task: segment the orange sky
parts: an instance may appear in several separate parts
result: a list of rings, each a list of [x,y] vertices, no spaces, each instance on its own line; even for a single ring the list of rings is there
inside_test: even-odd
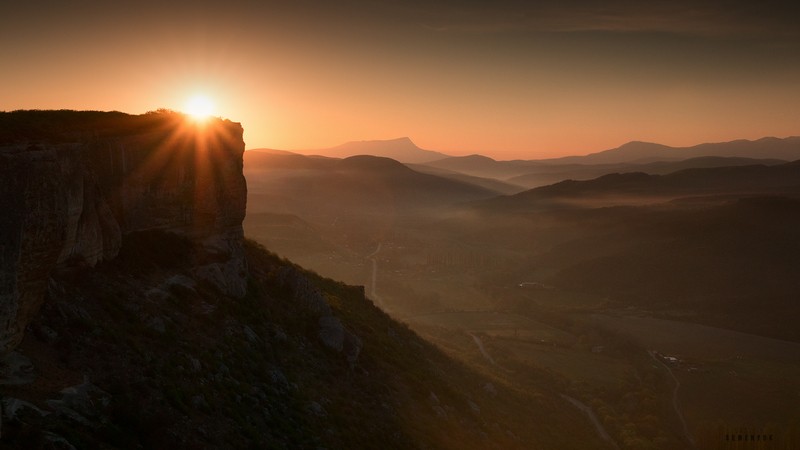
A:
[[[334,146],[346,141],[410,137],[421,147],[453,154],[482,153],[499,159],[547,157],[594,152],[639,139],[673,145],[800,134],[800,33],[796,28],[797,7],[771,2],[656,2],[643,7],[639,2],[578,0],[546,3],[504,0],[485,5],[480,2],[432,1],[388,2],[359,0],[278,2],[237,0],[231,1],[126,2],[33,0],[0,4],[0,110],[57,108],[115,110],[138,113],[163,107],[180,110],[191,95],[201,91],[214,99],[218,115],[243,123],[248,148],[312,149]]]

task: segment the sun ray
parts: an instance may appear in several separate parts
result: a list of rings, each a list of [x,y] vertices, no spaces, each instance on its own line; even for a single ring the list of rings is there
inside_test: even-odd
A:
[[[151,136],[151,146],[155,150],[142,160],[136,161],[130,169],[129,178],[142,184],[153,186],[165,183],[183,185],[188,175],[195,181],[185,186],[190,205],[189,209],[181,213],[181,219],[185,225],[202,227],[218,219],[208,212],[216,209],[208,202],[215,198],[211,193],[216,190],[225,188],[225,169],[210,163],[213,161],[220,161],[226,159],[213,157],[210,154],[227,151],[228,144],[236,141],[230,128],[221,120],[204,121],[201,126],[188,115],[175,114],[167,117],[162,130]],[[171,162],[177,159],[183,159],[182,163],[176,165]],[[181,167],[180,171],[176,172],[170,168]]]

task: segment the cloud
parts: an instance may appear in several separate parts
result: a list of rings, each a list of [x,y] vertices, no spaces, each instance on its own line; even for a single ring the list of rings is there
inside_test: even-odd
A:
[[[406,3],[401,7],[386,5],[384,12],[397,18],[407,18],[427,29],[444,32],[496,33],[505,32],[582,32],[586,31],[668,33],[725,37],[766,37],[782,39],[800,39],[800,30],[795,21],[800,15],[800,4],[770,0],[758,2],[726,2],[711,0],[697,2],[679,1],[640,2],[622,0],[612,1],[579,0],[552,2],[522,2],[514,0],[501,0],[490,3],[441,1]]]

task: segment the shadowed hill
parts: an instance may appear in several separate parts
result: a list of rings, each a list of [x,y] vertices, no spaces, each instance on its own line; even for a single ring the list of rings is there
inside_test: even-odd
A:
[[[574,156],[544,160],[541,162],[562,164],[565,163],[600,164],[634,162],[642,163],[660,160],[678,160],[707,156],[758,158],[768,158],[792,161],[800,158],[800,137],[790,137],[784,138],[766,137],[755,141],[741,140],[719,143],[708,143],[687,147],[672,147],[659,144],[643,142],[630,142],[617,148],[582,156]]]
[[[773,194],[789,193],[795,195],[800,195],[800,161],[772,166],[756,165],[712,168],[688,169],[665,175],[651,175],[639,172],[609,174],[592,180],[582,181],[567,180],[551,185],[537,188],[514,195],[485,201],[481,204],[490,209],[510,208],[515,209],[536,208],[542,206],[539,202],[544,202],[552,207],[552,202],[575,200],[587,206],[594,200],[601,202],[597,204],[648,203],[689,196]]]
[[[462,157],[451,157],[425,163],[427,166],[459,172],[469,175],[494,178],[502,180],[532,172],[542,164],[536,161],[525,161],[521,160],[507,161],[498,161],[485,156],[476,154]]]
[[[422,149],[415,144],[409,137],[397,138],[399,139],[385,140],[353,141],[331,148],[305,151],[304,153],[316,153],[327,156],[343,158],[360,155],[370,155],[390,158],[405,163],[422,163],[447,157],[448,155],[438,152]]]
[[[323,279],[275,257],[252,243],[247,245],[249,291],[243,299],[230,298],[192,276],[191,244],[166,234],[146,236],[123,249],[119,258],[96,269],[59,273],[52,282],[49,297],[20,348],[36,376],[35,383],[2,386],[4,405],[3,444],[9,448],[54,448],[54,442],[79,448],[404,448],[604,448],[584,419],[560,398],[544,376],[538,393],[522,394],[507,389],[453,361],[373,306],[358,288]]]
[[[427,166],[475,176],[492,178],[531,188],[542,186],[569,179],[585,180],[616,172],[643,172],[653,174],[664,174],[688,168],[704,168],[759,164],[772,165],[800,159],[800,137],[791,137],[785,139],[765,138],[754,141],[741,140],[723,143],[711,143],[682,148],[676,148],[654,143],[632,142],[611,150],[583,156],[572,156],[552,159],[499,161],[480,155],[446,158],[426,163]]]
[[[392,159],[365,155],[342,159],[311,157],[296,155],[279,155],[248,151],[245,155],[245,171],[250,188],[250,210],[298,214],[311,212],[340,211],[344,208],[349,208],[353,211],[395,211],[399,209],[434,208],[472,200],[493,197],[497,192],[469,183],[417,172]]]
[[[344,170],[366,173],[371,173],[383,175],[398,176],[413,176],[414,171],[396,160],[385,157],[381,157],[370,155],[358,155],[345,158],[338,162],[338,167]]]
[[[705,156],[679,161],[660,161],[642,164],[623,163],[617,164],[576,164],[542,165],[532,172],[527,174],[511,178],[507,181],[532,188],[555,183],[566,180],[588,180],[608,174],[618,172],[641,172],[651,174],[667,174],[681,170],[696,168],[708,168],[753,165],[775,165],[784,163],[788,161],[775,159],[763,159]]]
[[[636,165],[634,170],[651,174],[667,174],[687,169],[726,167],[742,166],[763,165],[769,166],[783,164],[790,161],[778,159],[760,159],[740,157],[702,156],[679,161],[662,161],[645,164]]]
[[[734,200],[715,206],[671,205],[659,208],[643,207],[606,211],[604,220],[592,220],[602,212],[585,211],[574,218],[596,227],[583,238],[553,249],[538,260],[541,265],[553,264],[563,267],[549,282],[555,285],[607,298],[608,305],[644,307],[664,311],[682,311],[683,319],[797,342],[800,338],[792,319],[798,312],[797,298],[800,294],[795,275],[800,267],[800,201],[778,197],[755,197]]]
[[[248,169],[257,170],[292,169],[325,169],[330,167],[331,161],[335,158],[330,158],[319,156],[307,156],[289,152],[266,150],[249,150],[245,152],[245,158],[248,162]]]
[[[637,307],[656,311],[679,320],[688,320],[783,339],[800,340],[791,318],[796,316],[798,288],[795,278],[800,266],[797,256],[800,243],[800,161],[772,166],[763,165],[683,170],[663,176],[640,173],[611,174],[588,181],[567,181],[473,204],[478,217],[468,235],[473,242],[490,242],[525,254],[508,279],[531,279],[564,291],[574,291],[601,299],[605,308]]]

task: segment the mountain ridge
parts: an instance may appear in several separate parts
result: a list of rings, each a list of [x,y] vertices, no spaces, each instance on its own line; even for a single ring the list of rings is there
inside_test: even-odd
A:
[[[724,195],[783,195],[794,193],[800,196],[800,161],[769,166],[756,165],[702,168],[690,168],[662,175],[639,172],[610,173],[590,180],[566,180],[549,185],[535,188],[509,196],[499,197],[478,202],[484,208],[501,210],[507,208],[523,210],[527,208],[565,206],[571,201],[578,201],[587,205],[596,199],[600,202],[596,205],[613,204],[627,197],[639,204],[666,201],[684,197]]]
[[[754,140],[739,139],[730,141],[705,143],[683,147],[674,147],[656,143],[637,141],[632,141],[615,148],[580,156],[570,156],[538,160],[542,162],[555,163],[592,163],[653,162],[654,160],[685,159],[707,156],[740,157],[765,158],[788,160],[800,159],[800,136],[790,136],[785,138],[771,137],[764,137]]]
[[[423,149],[419,147],[408,137],[402,137],[398,138],[385,140],[372,140],[350,141],[333,147],[315,150],[304,151],[303,153],[316,153],[325,156],[345,158],[350,156],[367,155],[377,156],[390,158],[405,163],[421,163],[447,157],[450,156],[443,153],[435,151]]]
[[[298,155],[279,155],[247,151],[244,156],[244,170],[252,191],[270,197],[269,203],[283,213],[298,213],[297,208],[309,208],[313,205],[320,210],[340,209],[344,206],[361,209],[383,208],[390,205],[394,208],[404,209],[415,206],[429,207],[442,207],[450,204],[495,196],[499,193],[489,187],[464,181],[418,172],[391,158],[369,155],[359,155],[343,159]],[[289,201],[288,198],[301,198],[303,202]]]
[[[311,155],[342,158],[364,154],[391,158],[403,163],[423,164],[438,168],[459,171],[468,175],[483,176],[487,173],[493,173],[495,177],[511,178],[526,175],[526,168],[553,165],[578,164],[644,164],[662,161],[674,161],[705,157],[716,157],[772,159],[788,161],[800,159],[800,136],[790,136],[783,138],[767,136],[755,140],[739,139],[730,141],[702,143],[690,146],[678,147],[643,141],[630,141],[617,147],[585,155],[571,155],[554,158],[500,160],[479,153],[461,156],[454,156],[420,148],[408,137],[385,140],[373,140],[351,141],[333,147],[299,152],[262,148],[248,150],[274,153]]]

